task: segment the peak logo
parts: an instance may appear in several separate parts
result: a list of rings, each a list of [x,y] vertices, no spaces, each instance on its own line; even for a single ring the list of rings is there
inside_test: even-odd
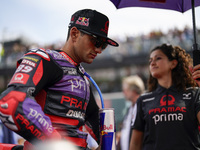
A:
[[[168,105],[174,105],[175,99],[172,95],[165,95],[161,98],[160,102],[160,106],[166,106],[167,102],[167,98],[169,97],[170,97],[170,99],[168,99]],[[168,97],[167,97],[167,96],[168,96]]]
[[[89,18],[81,17],[80,16],[76,22],[76,24],[82,25],[85,26],[89,26]]]

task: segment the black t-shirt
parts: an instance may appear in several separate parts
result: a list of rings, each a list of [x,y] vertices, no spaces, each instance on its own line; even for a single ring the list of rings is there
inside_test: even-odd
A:
[[[180,92],[173,86],[168,89],[162,87],[158,85],[157,89],[153,92],[144,94],[138,99],[137,104],[137,114],[135,122],[132,128],[140,131],[144,132],[143,145],[143,150],[196,150],[200,149],[200,143],[198,125],[197,114],[200,109],[200,105],[199,88],[189,88],[185,91]]]

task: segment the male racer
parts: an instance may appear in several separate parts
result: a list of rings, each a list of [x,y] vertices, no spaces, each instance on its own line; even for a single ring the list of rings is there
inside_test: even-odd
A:
[[[108,18],[104,15],[94,10],[85,9],[76,12],[72,15],[68,33],[67,41],[61,50],[55,50],[33,49],[28,51],[18,62],[18,67],[9,84],[7,89],[0,95],[0,117],[3,123],[10,129],[14,131],[26,139],[29,142],[25,142],[24,149],[28,148],[31,144],[56,136],[73,142],[81,149],[86,149],[87,145],[86,141],[87,135],[82,129],[85,124],[91,129],[90,133],[99,144],[99,122],[98,111],[99,109],[91,92],[88,80],[84,75],[84,70],[80,63],[84,62],[89,64],[92,63],[96,56],[99,54],[106,48],[107,44],[114,46],[118,46],[119,44],[107,37],[109,22]]]

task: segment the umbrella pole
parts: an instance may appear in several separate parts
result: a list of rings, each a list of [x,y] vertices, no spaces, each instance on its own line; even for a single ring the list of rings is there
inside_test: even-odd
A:
[[[193,65],[195,66],[199,64],[200,64],[200,50],[199,50],[197,42],[196,29],[195,14],[195,7],[194,0],[191,0],[192,8],[192,14],[193,28],[194,42],[192,47],[193,53]]]
[[[196,32],[196,27],[195,14],[195,6],[194,2],[195,4],[194,0],[191,0],[192,4],[192,15],[193,27],[193,31],[194,35],[193,33],[194,37],[194,46],[193,44],[194,48],[194,49],[198,49],[197,39]]]

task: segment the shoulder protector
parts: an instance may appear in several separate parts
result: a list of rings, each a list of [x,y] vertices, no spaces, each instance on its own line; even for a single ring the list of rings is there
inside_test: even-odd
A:
[[[45,51],[47,50],[41,48],[39,49],[30,49],[25,55],[25,56],[31,54],[37,55],[48,61],[50,61],[50,59],[49,54]]]

